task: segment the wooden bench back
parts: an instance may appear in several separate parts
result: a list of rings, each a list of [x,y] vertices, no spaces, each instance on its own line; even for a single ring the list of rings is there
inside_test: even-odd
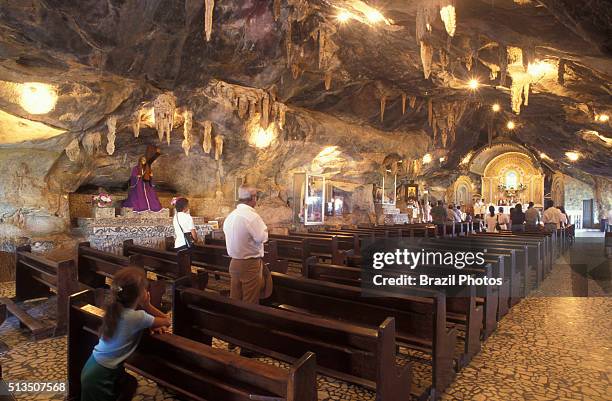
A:
[[[288,370],[262,363],[173,334],[149,335],[145,334],[134,353],[125,361],[126,367],[176,392],[184,398],[198,400],[217,400],[230,399],[239,401],[256,400],[280,400],[313,401],[317,400],[316,379],[316,359],[313,353],[306,353]],[[90,290],[72,296],[70,306],[70,329],[68,339],[68,358],[69,400],[78,399],[80,394],[80,373],[93,348],[98,341],[98,331],[104,311],[92,306],[93,294]]]
[[[173,314],[174,333],[209,344],[213,336],[282,360],[292,361],[308,350],[316,353],[320,371],[373,388],[378,381],[384,382],[380,390],[389,396],[378,399],[403,399],[409,394],[410,384],[409,370],[405,368],[398,371],[395,362],[395,330],[394,319],[385,319],[372,329],[332,320],[298,314],[264,306],[245,303],[191,288],[176,288]]]
[[[100,288],[104,287],[107,277],[112,277],[122,268],[131,265],[139,265],[139,259],[137,255],[132,255],[128,257],[114,254],[95,249],[91,247],[89,242],[78,243],[77,252],[77,258],[79,282],[91,288]]]
[[[175,279],[186,276],[191,275],[191,258],[188,250],[184,250],[177,252],[170,252],[158,249],[135,245],[133,240],[126,240],[123,244],[123,256],[140,255],[139,263],[145,267],[145,269],[155,271],[156,274],[164,276],[170,279]]]

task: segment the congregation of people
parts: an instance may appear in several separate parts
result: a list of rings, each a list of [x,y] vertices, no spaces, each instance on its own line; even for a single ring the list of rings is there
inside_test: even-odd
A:
[[[433,206],[428,203],[423,209],[427,211],[423,216],[423,222],[431,222],[438,225],[470,221],[488,232],[498,232],[502,230],[510,230],[514,232],[521,232],[543,228],[550,231],[564,227],[570,224],[569,217],[562,206],[554,206],[553,201],[547,199],[543,212],[534,206],[534,202],[529,202],[526,210],[523,209],[523,205],[518,203],[506,213],[503,207],[496,207],[491,204],[487,205],[484,200],[477,200],[473,206],[467,207],[451,203],[445,206],[443,201],[439,200]]]

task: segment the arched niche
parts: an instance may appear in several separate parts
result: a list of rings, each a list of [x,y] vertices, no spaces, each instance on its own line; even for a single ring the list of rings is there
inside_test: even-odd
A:
[[[557,173],[553,177],[551,187],[551,198],[555,205],[564,205],[565,190],[564,186],[565,182],[563,174]]]
[[[482,174],[482,194],[488,202],[498,203],[499,200],[508,200],[508,192],[500,187],[513,188],[515,190],[514,202],[520,202],[525,203],[532,201],[538,206],[542,206],[544,198],[544,175],[540,168],[534,164],[532,156],[523,152],[513,151],[509,151],[494,156],[486,165]],[[519,190],[523,186],[527,187],[523,190]]]
[[[471,205],[473,197],[475,193],[475,186],[472,180],[468,176],[462,175],[455,181],[452,187],[452,192],[451,196],[452,202],[458,205]]]

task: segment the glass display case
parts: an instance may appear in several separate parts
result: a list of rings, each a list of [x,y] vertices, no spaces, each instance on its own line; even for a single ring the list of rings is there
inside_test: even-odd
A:
[[[296,173],[293,180],[294,208],[295,223],[300,223],[306,225],[320,225],[324,223],[325,209],[325,177],[318,175],[312,175],[305,173]]]

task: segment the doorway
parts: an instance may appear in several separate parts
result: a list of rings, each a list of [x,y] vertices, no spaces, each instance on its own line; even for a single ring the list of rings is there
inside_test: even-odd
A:
[[[594,216],[593,199],[589,199],[587,200],[583,200],[583,216],[582,227],[585,228],[593,228],[594,222]]]

